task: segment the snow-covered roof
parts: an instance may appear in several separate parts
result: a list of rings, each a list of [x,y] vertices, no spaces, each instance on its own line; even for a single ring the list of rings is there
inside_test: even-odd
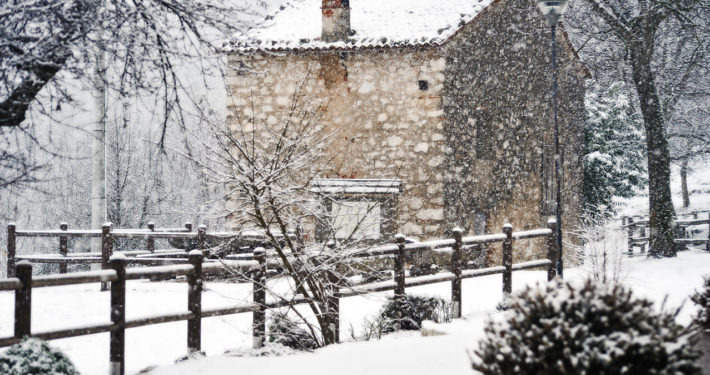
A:
[[[252,29],[233,40],[231,49],[236,52],[307,50],[393,47],[414,46],[435,46],[443,44],[467,23],[471,21],[496,0],[351,0],[351,28],[354,32],[349,41],[328,43],[320,40],[322,25],[321,0],[292,0],[285,3],[280,10],[259,27]]]
[[[398,194],[402,192],[402,181],[395,179],[317,179],[312,181],[312,191],[327,194]]]

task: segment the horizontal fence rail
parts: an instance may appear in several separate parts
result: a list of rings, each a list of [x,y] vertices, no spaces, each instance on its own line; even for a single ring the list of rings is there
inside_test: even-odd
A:
[[[267,302],[265,288],[267,268],[281,263],[274,259],[268,259],[265,249],[259,247],[246,260],[224,260],[208,262],[202,250],[189,251],[187,263],[128,269],[127,265],[135,260],[119,253],[113,255],[107,262],[108,267],[99,271],[77,272],[43,276],[32,276],[32,263],[22,261],[13,266],[13,277],[0,280],[0,291],[15,291],[15,324],[13,337],[0,338],[0,348],[20,342],[23,337],[28,336],[49,340],[109,332],[110,336],[110,375],[123,375],[125,371],[125,329],[172,322],[187,321],[187,347],[190,352],[201,351],[201,322],[202,318],[248,313],[253,313],[253,344],[255,348],[263,346],[266,333],[266,310],[307,303],[303,296],[297,295],[291,298]],[[462,280],[501,273],[503,282],[502,292],[507,295],[511,293],[513,271],[546,268],[548,281],[556,276],[555,261],[557,257],[555,222],[551,221],[546,229],[517,232],[509,225],[504,226],[503,233],[463,238],[461,229],[453,229],[453,238],[407,244],[403,235],[396,236],[396,244],[366,249],[359,249],[346,253],[345,257],[395,257],[393,280],[352,286],[343,285],[333,291],[333,302],[339,312],[339,298],[393,290],[395,303],[403,303],[407,288],[445,282],[450,282],[454,318],[460,318],[462,309]],[[110,313],[109,321],[97,324],[64,328],[52,331],[36,332],[32,331],[32,290],[36,288],[83,284],[90,283],[111,284]],[[126,319],[126,281],[185,276],[188,288],[186,310],[165,314],[153,315]],[[253,302],[214,308],[203,308],[201,298],[205,276],[235,270],[245,273],[254,287]],[[451,249],[451,265],[449,271],[427,276],[408,277],[405,270],[408,252],[446,248]],[[471,250],[472,245],[502,243],[502,265],[480,269],[462,270],[463,252]],[[512,264],[514,241],[546,237],[547,258],[522,263]],[[113,232],[103,227],[102,238],[107,238],[106,232],[119,236],[133,236],[133,231]],[[25,235],[31,231],[15,231],[15,235]],[[30,232],[42,237],[45,232]],[[80,234],[92,231],[73,231]],[[339,330],[336,326],[336,341]]]
[[[710,213],[707,211],[695,211],[691,213],[680,215],[685,217],[674,220],[675,232],[675,237],[674,242],[678,249],[685,249],[685,245],[701,245],[705,244],[706,251],[710,252]],[[650,238],[649,219],[644,217],[624,216],[622,219],[622,229],[624,229],[627,235],[627,253],[629,257],[646,254],[647,246],[650,246]],[[690,238],[689,227],[701,226],[708,225],[708,238]],[[640,250],[638,253],[633,252],[637,246]],[[703,213],[706,219],[700,218]]]
[[[207,244],[211,241],[219,241],[236,240],[254,243],[266,241],[266,236],[257,231],[251,230],[239,232],[207,232],[206,226],[200,225],[195,232],[191,223],[187,223],[181,228],[156,228],[153,222],[147,224],[148,229],[114,229],[110,223],[104,224],[101,230],[81,230],[69,229],[67,223],[61,223],[59,230],[19,230],[13,222],[8,225],[7,264],[6,276],[10,277],[14,276],[16,262],[25,260],[32,263],[51,264],[58,264],[60,274],[68,272],[68,265],[95,264],[101,264],[101,269],[109,269],[108,261],[114,253],[115,241],[121,239],[138,239],[145,240],[146,244],[145,250],[115,251],[116,254],[122,254],[128,257],[128,263],[136,265],[157,265],[186,264],[188,250],[176,249],[155,249],[155,241],[163,239],[172,240],[190,241],[193,246],[207,255],[211,250]],[[17,254],[17,238],[59,238],[59,254]],[[69,253],[68,240],[72,238],[101,238],[101,252]],[[287,235],[295,239],[295,233],[288,232]],[[280,234],[275,234],[276,239],[285,237]],[[250,254],[247,259],[252,259]]]

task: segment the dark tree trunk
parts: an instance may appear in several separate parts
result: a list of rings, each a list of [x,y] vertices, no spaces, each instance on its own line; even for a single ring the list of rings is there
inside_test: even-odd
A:
[[[674,210],[671,198],[670,179],[670,155],[663,114],[653,72],[651,68],[652,46],[652,38],[648,47],[642,43],[636,44],[630,47],[633,78],[637,91],[644,120],[647,144],[648,171],[649,177],[650,239],[649,257],[672,257],[676,255],[673,226]]]
[[[688,158],[682,160],[681,165],[680,173],[681,181],[681,186],[683,203],[683,207],[686,208],[690,206],[689,194],[687,182],[688,166]]]
[[[57,74],[66,60],[66,57],[61,57],[55,61],[44,64],[38,63],[31,66],[23,67],[31,76],[23,80],[21,84],[12,91],[12,92],[4,101],[0,102],[0,127],[13,126],[18,126],[25,120],[27,111],[31,103],[48,82]]]

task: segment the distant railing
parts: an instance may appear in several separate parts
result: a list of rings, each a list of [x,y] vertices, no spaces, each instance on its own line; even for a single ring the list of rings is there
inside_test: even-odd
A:
[[[110,332],[110,375],[123,375],[125,370],[125,329],[170,322],[188,321],[187,347],[190,352],[201,350],[201,318],[253,312],[253,347],[263,347],[266,329],[265,310],[305,303],[306,299],[299,295],[289,300],[267,302],[265,285],[268,266],[280,264],[276,259],[267,259],[264,248],[253,251],[253,260],[205,262],[203,251],[194,250],[189,253],[188,264],[126,269],[129,259],[122,254],[114,255],[108,262],[108,269],[103,270],[32,277],[32,263],[23,260],[14,266],[12,278],[0,279],[0,291],[15,291],[15,315],[14,336],[0,339],[0,348],[17,343],[26,335],[46,340],[66,338],[106,332]],[[512,276],[514,271],[546,267],[548,281],[556,276],[555,261],[557,257],[555,221],[550,221],[547,229],[513,232],[512,226],[506,224],[500,234],[465,237],[460,229],[453,230],[453,238],[426,242],[406,243],[404,235],[397,235],[395,244],[367,249],[356,250],[347,256],[364,258],[373,257],[394,257],[394,278],[390,281],[340,287],[333,295],[332,305],[338,322],[340,298],[392,290],[397,300],[404,299],[406,288],[451,281],[452,289],[451,295],[454,319],[461,317],[462,299],[462,280],[501,273],[503,294],[510,294],[512,290]],[[100,324],[80,326],[45,332],[32,332],[32,289],[45,287],[84,284],[88,283],[111,283],[111,306],[110,321]],[[186,275],[188,287],[187,310],[172,313],[131,319],[126,319],[126,281]],[[253,302],[214,309],[203,309],[201,297],[205,275],[234,270],[250,275],[246,282],[253,284]],[[405,266],[408,252],[451,247],[451,266],[449,271],[428,276],[406,277]],[[462,254],[473,245],[479,245],[502,243],[502,266],[471,270],[462,270]],[[514,241],[536,238],[547,238],[547,258],[513,265]],[[97,231],[65,231],[63,236],[97,236]],[[140,232],[155,238],[165,238],[163,234],[155,232]],[[133,235],[133,232],[114,231],[113,234]],[[339,341],[339,324],[335,324],[336,340]],[[101,238],[109,238],[105,226]],[[29,231],[14,233],[28,236]]]
[[[177,253],[177,250],[155,250],[155,239],[194,238],[200,243],[204,243],[205,228],[200,227],[196,233],[192,232],[193,228],[192,223],[187,223],[181,228],[156,228],[154,223],[149,222],[146,229],[114,229],[111,224],[104,224],[101,230],[69,230],[67,223],[60,223],[60,230],[18,230],[14,223],[9,223],[7,231],[7,276],[11,278],[14,274],[14,267],[17,261],[24,260],[36,263],[59,264],[59,270],[60,274],[67,273],[67,264],[102,264],[102,269],[107,269],[109,259],[113,252],[115,238],[143,238],[146,242],[145,250],[120,252],[131,257],[130,263],[141,264],[165,264],[170,262],[152,258],[151,253],[160,256]],[[17,255],[17,238],[59,238],[59,250],[57,255],[45,254]],[[101,238],[101,253],[81,253],[69,254],[68,238]],[[180,254],[186,254],[183,250]]]
[[[69,230],[67,223],[62,223],[59,230],[19,230],[14,223],[9,223],[7,231],[7,276],[11,278],[14,274],[14,267],[17,261],[25,260],[32,263],[53,264],[59,264],[59,274],[67,273],[69,264],[101,264],[101,269],[109,269],[108,260],[114,252],[115,243],[116,239],[144,239],[146,243],[145,250],[117,251],[128,257],[128,264],[145,265],[155,265],[186,264],[188,250],[176,249],[155,250],[155,239],[182,240],[194,241],[193,246],[206,254],[213,250],[207,246],[209,242],[214,241],[237,239],[254,243],[267,240],[265,236],[254,231],[230,232],[208,232],[205,225],[200,225],[194,233],[192,223],[187,223],[181,228],[156,228],[155,223],[150,222],[147,229],[116,229],[109,223],[103,225],[101,230]],[[17,254],[17,238],[59,238],[58,254]],[[68,238],[101,238],[101,252],[69,253]]]
[[[699,245],[705,244],[706,251],[710,252],[710,211],[696,211],[686,214],[682,214],[674,221],[675,229],[675,244],[681,249],[690,244]],[[649,244],[649,218],[636,216],[622,216],[622,228],[627,232],[627,253],[630,258],[637,255],[644,255]],[[688,228],[692,226],[698,226],[701,225],[708,225],[708,238],[690,238]],[[637,247],[640,249],[639,253],[635,254],[633,250]],[[701,219],[701,215],[705,215],[706,219]]]

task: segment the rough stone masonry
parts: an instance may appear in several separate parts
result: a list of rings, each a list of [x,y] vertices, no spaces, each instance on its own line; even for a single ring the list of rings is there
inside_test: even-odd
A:
[[[277,124],[286,117],[296,92],[307,102],[320,104],[322,111],[322,124],[335,134],[336,140],[328,146],[333,157],[322,178],[344,178],[401,179],[404,189],[393,212],[396,231],[423,239],[450,236],[449,230],[458,225],[468,232],[499,232],[504,222],[511,222],[516,230],[544,227],[549,214],[543,207],[543,169],[544,145],[552,143],[550,34],[533,1],[498,0],[451,28],[450,35],[424,35],[414,40],[359,40],[357,20],[324,21],[322,40],[303,39],[286,45],[257,41],[239,46],[230,54],[228,120],[234,124],[245,118],[255,118],[254,127]],[[565,144],[563,217],[566,232],[575,228],[580,216],[582,167],[581,162],[584,83],[589,74],[563,32],[558,34],[560,77],[560,106],[561,142]],[[358,6],[379,7],[375,1],[350,2],[323,0],[322,15],[347,17],[358,12]],[[515,262],[544,256],[543,243],[534,243],[516,252]],[[500,262],[500,249],[489,250],[489,264]],[[333,23],[349,29],[332,32]],[[329,12],[338,6],[347,7],[347,11]],[[278,14],[272,22],[278,25]],[[386,233],[387,240],[395,233]]]

